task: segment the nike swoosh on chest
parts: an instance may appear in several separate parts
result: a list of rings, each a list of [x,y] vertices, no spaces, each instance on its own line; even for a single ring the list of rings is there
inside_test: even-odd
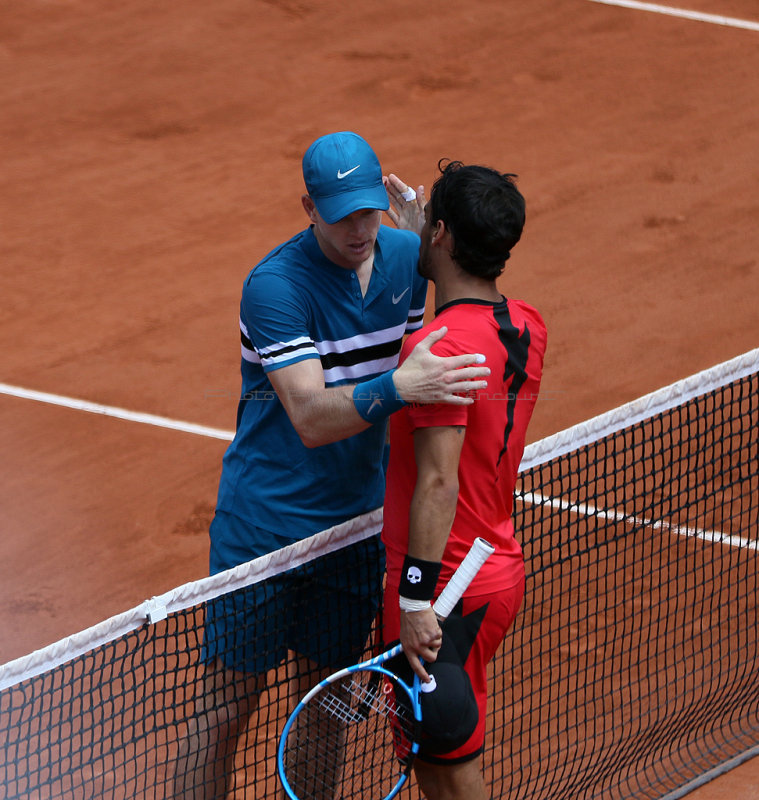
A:
[[[394,305],[398,303],[407,293],[411,289],[407,286],[402,293],[401,291],[401,294],[396,296],[393,292],[392,298],[392,302]]]

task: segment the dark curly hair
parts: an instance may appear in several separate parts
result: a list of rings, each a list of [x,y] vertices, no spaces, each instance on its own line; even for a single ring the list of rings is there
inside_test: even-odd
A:
[[[525,202],[515,183],[516,175],[499,173],[491,168],[443,159],[438,164],[441,174],[433,186],[430,199],[430,220],[433,225],[439,220],[443,221],[453,237],[452,257],[463,270],[480,278],[492,280],[500,275],[513,247],[520,239],[525,221]]]

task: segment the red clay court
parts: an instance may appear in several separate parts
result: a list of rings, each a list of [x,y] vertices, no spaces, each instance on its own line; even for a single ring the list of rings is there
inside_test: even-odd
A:
[[[545,377],[529,438],[534,441],[758,346],[759,174],[759,10],[753,0],[680,0],[689,16],[582,0],[536,0],[528,5],[485,0],[439,6],[296,0],[237,0],[110,3],[105,0],[6,0],[0,9],[1,289],[0,383],[231,432],[239,387],[238,303],[242,280],[260,256],[307,224],[301,206],[300,155],[315,137],[330,130],[355,129],[373,144],[386,170],[430,186],[440,157],[485,163],[517,174],[528,204],[528,228],[503,277],[503,293],[523,297],[541,309],[550,330]],[[100,415],[2,393],[0,399],[1,470],[0,663],[12,660],[206,573],[208,525],[213,509],[225,439]],[[698,800],[748,800],[759,794],[759,765],[754,761],[690,796]]]

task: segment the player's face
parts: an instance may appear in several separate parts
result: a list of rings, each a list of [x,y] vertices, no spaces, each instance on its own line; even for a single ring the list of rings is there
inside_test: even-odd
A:
[[[314,223],[314,231],[323,253],[332,261],[340,266],[351,269],[357,269],[372,256],[381,221],[382,211],[371,209],[360,209],[333,224],[327,224],[314,208],[309,215]]]

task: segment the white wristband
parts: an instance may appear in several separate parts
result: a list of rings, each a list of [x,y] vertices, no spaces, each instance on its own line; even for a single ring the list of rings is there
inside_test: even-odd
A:
[[[399,605],[401,610],[405,612],[414,612],[423,611],[431,607],[431,601],[427,600],[418,600],[410,599],[399,595]]]

